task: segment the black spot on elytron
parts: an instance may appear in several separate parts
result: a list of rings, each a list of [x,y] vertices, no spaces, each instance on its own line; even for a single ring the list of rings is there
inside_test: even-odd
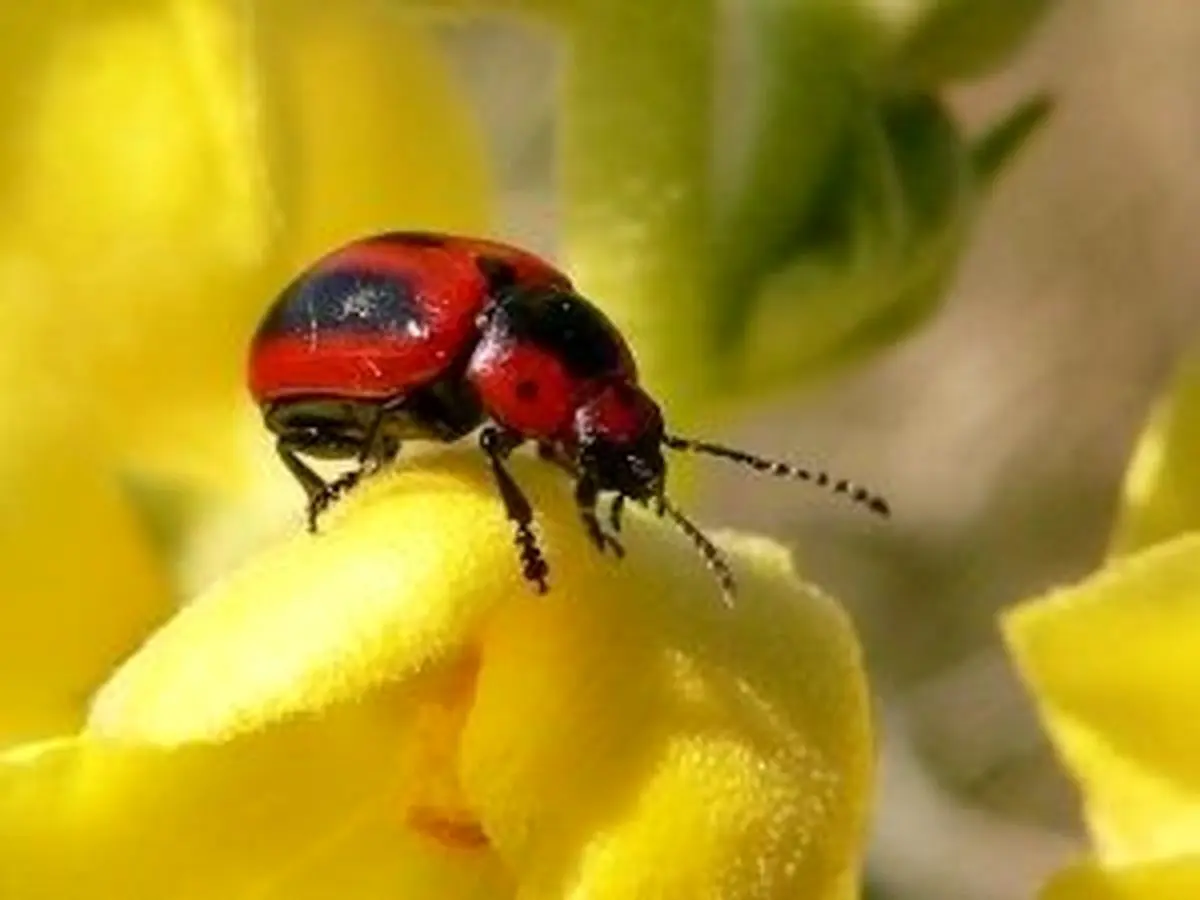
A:
[[[280,296],[265,317],[259,329],[259,336],[308,334],[314,332],[365,332],[407,336],[411,339],[421,338],[426,333],[426,324],[420,307],[415,301],[411,287],[403,278],[363,270],[342,269],[334,271],[311,273],[293,282]]]
[[[551,288],[510,292],[499,299],[492,325],[517,340],[527,340],[556,356],[572,376],[582,378],[596,377],[616,372],[621,365],[624,341],[615,327],[598,308],[579,295]]]
[[[539,394],[539,387],[537,383],[531,380],[523,380],[518,382],[515,388],[516,397],[520,400],[526,402],[531,402],[536,400]]]
[[[488,283],[489,293],[495,297],[517,285],[517,270],[510,262],[496,257],[486,256],[478,256],[475,264]]]

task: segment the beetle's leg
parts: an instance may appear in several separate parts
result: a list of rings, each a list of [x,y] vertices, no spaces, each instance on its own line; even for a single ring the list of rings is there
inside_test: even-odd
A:
[[[332,500],[335,486],[345,489],[337,483],[343,480],[344,476],[332,484],[326,482],[304,462],[299,457],[297,451],[302,451],[307,442],[293,437],[282,437],[277,441],[276,450],[287,468],[303,488],[307,497],[306,512],[307,530],[311,533],[317,532],[317,518]]]
[[[381,461],[378,446],[381,435],[381,427],[388,410],[387,404],[380,404],[376,409],[362,441],[356,460],[361,468],[371,467],[372,471],[378,467]]]
[[[605,532],[601,527],[596,512],[598,490],[592,478],[585,474],[580,477],[576,483],[575,498],[583,524],[590,538],[601,552],[611,549],[618,558],[624,557],[624,548],[616,537]]]
[[[381,427],[387,415],[394,407],[388,404],[381,404],[369,425],[365,435],[353,453],[358,466],[343,473],[328,483],[322,481],[315,493],[310,493],[308,510],[309,530],[315,533],[317,518],[336,501],[359,483],[364,476],[371,475],[396,457],[400,448],[400,442],[384,433]],[[312,438],[313,442],[341,440],[345,444],[344,439],[316,434]],[[305,466],[305,470],[316,479],[315,474]],[[355,445],[347,444],[347,450]],[[296,463],[303,465],[297,458]]]
[[[598,490],[593,479],[585,474],[580,474],[578,468],[555,445],[548,442],[539,442],[537,448],[539,457],[559,467],[576,479],[575,498],[585,527],[591,539],[602,552],[609,548],[619,557],[624,557],[624,549],[615,536],[605,533],[601,527],[596,512]],[[625,498],[618,493],[614,498],[610,512],[610,519],[615,533],[620,531],[620,513]]]
[[[303,489],[308,499],[310,530],[315,530],[315,518],[312,509],[318,497],[325,493],[328,487],[325,481],[303,461],[297,455],[297,446],[295,441],[286,436],[281,436],[276,443],[277,452],[286,467]]]
[[[383,429],[383,425],[389,416],[403,405],[405,398],[401,397],[378,405],[356,453],[358,468],[344,474],[329,485],[329,493],[335,495],[329,499],[334,499],[352,488],[365,476],[372,475],[397,457],[401,446],[400,441]]]
[[[532,530],[533,512],[529,502],[504,465],[504,461],[520,442],[519,438],[509,432],[505,432],[493,426],[486,426],[480,434],[480,446],[491,462],[494,477],[505,508],[507,517],[516,524],[515,543],[519,551],[523,576],[536,587],[539,593],[545,593],[548,588],[547,584],[548,568]]]
[[[301,485],[307,495],[307,528],[310,533],[316,533],[318,517],[329,505],[354,485],[362,474],[360,470],[349,471],[328,483],[299,458],[298,454],[313,446],[327,444],[345,443],[344,439],[315,430],[306,430],[281,436],[276,443],[277,452],[289,471]],[[351,448],[347,447],[348,452],[353,453]]]
[[[316,519],[335,502],[359,483],[363,476],[377,470],[378,462],[371,462],[345,472],[326,484],[324,489],[311,501],[309,510],[310,524],[310,531],[316,531]]]
[[[410,395],[402,394],[391,398],[380,404],[366,431],[358,457],[360,463],[367,473],[373,472],[394,461],[400,453],[402,443],[393,433],[389,433],[383,426],[393,417],[410,409],[413,399]]]
[[[401,442],[383,433],[380,427],[386,416],[387,408],[381,407],[379,414],[374,418],[357,456],[358,467],[347,471],[328,484],[317,501],[318,515],[355,486],[365,477],[375,473],[395,459],[399,453]]]
[[[618,493],[612,499],[609,511],[609,519],[613,532],[620,533],[622,525],[622,516],[626,499],[626,495]]]

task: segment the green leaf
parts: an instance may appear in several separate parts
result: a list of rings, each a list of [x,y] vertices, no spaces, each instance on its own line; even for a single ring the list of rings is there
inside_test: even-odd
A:
[[[1001,174],[1016,155],[1047,121],[1054,108],[1053,100],[1046,94],[1037,94],[1019,103],[1005,116],[1000,119],[976,141],[972,150],[973,167],[980,182],[990,184]]]
[[[905,95],[863,110],[806,222],[794,233],[790,260],[764,282],[745,341],[755,352],[742,354],[734,383],[742,390],[764,390],[824,374],[904,335],[935,310],[959,261],[975,208],[976,191],[970,157],[956,125],[941,102],[928,95]]]
[[[862,108],[873,103],[871,84],[882,51],[877,30],[855,4],[817,0],[787,3],[756,0],[745,5],[752,45],[748,52],[757,61],[745,105],[750,108],[740,121],[747,133],[725,148],[734,161],[718,224],[718,241],[721,263],[715,345],[726,353],[739,347],[753,313],[755,297],[765,274],[780,268],[794,252],[796,223],[807,218],[818,193],[826,186],[832,164]]]
[[[675,3],[615,0],[446,0],[426,7],[532,13],[559,26],[565,49],[559,144],[566,263],[581,289],[604,307],[637,348],[644,379],[685,423],[710,410],[719,396],[814,376],[894,341],[925,320],[946,288],[965,242],[980,175],[990,177],[1036,126],[1037,109],[1019,110],[972,154],[932,93],[917,91],[893,96],[898,57],[917,67],[945,63],[940,42],[971,39],[971,53],[992,58],[1032,22],[1032,10],[1005,12],[998,0],[968,7],[952,1],[898,3],[893,0],[752,0],[737,7],[750,38],[749,71],[732,78],[744,92],[730,93],[721,54],[734,48],[715,0]]]
[[[1009,61],[1054,4],[1054,0],[899,0],[871,0],[879,16],[889,21],[896,35],[895,70],[899,78],[909,85],[931,88],[950,82],[978,78],[999,68]]]

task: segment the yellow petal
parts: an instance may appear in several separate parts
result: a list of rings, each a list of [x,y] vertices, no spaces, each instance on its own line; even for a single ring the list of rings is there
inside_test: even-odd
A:
[[[630,555],[620,565],[598,554],[581,531],[564,476],[533,459],[514,460],[513,471],[533,501],[551,573],[550,596],[535,596],[521,579],[508,523],[479,454],[450,451],[418,459],[369,481],[340,504],[317,537],[299,536],[262,555],[199,598],[148,642],[100,692],[90,721],[90,733],[166,744],[234,739],[300,716],[324,716],[348,703],[388,706],[406,729],[396,748],[397,769],[407,772],[396,801],[416,830],[478,829],[479,839],[459,843],[487,846],[521,883],[522,897],[727,897],[839,897],[859,859],[872,767],[866,690],[855,636],[838,605],[798,583],[782,550],[760,541],[727,540],[743,585],[738,604],[729,611],[690,544],[657,521],[632,514],[624,534]]]
[[[1194,464],[1194,450],[1200,443],[1200,360],[1194,359],[1181,367],[1163,399],[1156,405],[1140,437],[1125,480],[1123,506],[1114,535],[1112,548],[1114,553],[1129,553],[1200,527],[1200,472]]]
[[[396,723],[375,708],[345,707],[317,722],[298,722],[231,742],[170,748],[66,740],[18,748],[0,756],[0,896],[21,900],[44,897],[56,900],[144,900],[252,897],[262,900],[327,900],[332,897],[394,898],[399,885],[406,900],[486,900],[513,896],[508,876],[488,855],[458,853],[418,837],[409,829],[390,789],[401,771],[395,764]]]
[[[5,573],[0,593],[0,747],[19,740],[70,732],[81,726],[90,694],[169,612],[172,604],[165,575],[152,557],[144,535],[119,490],[115,476],[70,429],[52,427],[44,420],[45,410],[20,402],[28,398],[18,393],[0,402],[0,477],[0,572]]]
[[[1200,733],[1195,726],[1200,714],[1200,534],[1192,534],[1115,562],[1082,583],[1026,604],[1007,616],[1004,627],[1018,666],[1038,704],[1044,724],[1082,792],[1086,816],[1100,856],[1110,865],[1124,865],[1200,851]]]
[[[296,534],[249,561],[183,610],[100,690],[90,718],[92,730],[125,738],[165,743],[220,739],[362,696],[460,652],[486,612],[507,595],[524,593],[508,522],[474,454],[449,454],[409,461],[403,472],[387,473],[366,483],[327,517],[319,535]],[[532,480],[530,498],[542,508],[549,488],[545,478]],[[556,496],[552,514],[560,522],[569,514],[565,500]],[[556,534],[546,544],[553,556]]]
[[[785,553],[765,541],[729,538],[724,542],[737,562],[742,586],[735,611],[722,608],[691,546],[634,528],[631,554],[619,567],[599,566],[584,546],[559,568],[574,589],[569,602],[549,603],[533,598],[516,597],[490,618],[481,638],[483,662],[463,745],[463,780],[489,835],[516,871],[529,898],[719,897],[723,898],[834,897],[841,873],[857,864],[871,773],[871,748],[857,644],[842,612],[832,601],[798,585]]]
[[[0,255],[37,272],[39,290],[6,298],[5,356],[23,355],[27,379],[48,378],[99,417],[92,441],[105,434],[120,448],[163,466],[228,484],[241,451],[231,420],[246,402],[241,386],[247,337],[275,291],[314,252],[355,232],[387,226],[483,229],[492,199],[478,129],[437,51],[421,32],[372,1],[252,5],[212,0],[131,3],[110,1],[90,4],[21,4],[0,23],[0,82],[18,84],[21,102],[0,103],[0,135],[6,148],[5,219],[0,231]],[[9,45],[32,41],[35,34],[40,51],[35,61]]]
[[[1112,869],[1107,869],[1093,862],[1085,862],[1072,866],[1055,876],[1039,896],[1040,900],[1191,900],[1200,895],[1200,857],[1192,856],[1162,862]]]

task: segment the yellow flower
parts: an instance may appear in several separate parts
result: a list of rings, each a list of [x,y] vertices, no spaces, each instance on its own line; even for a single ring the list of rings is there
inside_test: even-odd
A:
[[[110,443],[121,457],[227,486],[241,461],[235,426],[244,410],[243,369],[246,340],[267,301],[296,268],[341,239],[381,228],[485,229],[491,196],[478,129],[435,48],[418,31],[370,0],[254,4],[214,0],[106,0],[84,4],[9,4],[0,17],[0,77],[11,102],[0,102],[5,214],[0,229],[0,275],[14,271],[28,288],[5,290],[4,384],[46,383],[92,417],[88,440]]]
[[[1102,570],[1078,584],[1021,606],[1005,618],[1006,634],[1021,673],[1036,700],[1047,731],[1082,793],[1085,818],[1094,843],[1094,857],[1063,871],[1046,889],[1043,900],[1188,900],[1200,895],[1200,568],[1200,492],[1196,488],[1194,436],[1200,412],[1195,365],[1184,368],[1172,394],[1152,415],[1126,482],[1126,501],[1114,543],[1115,555]]]
[[[629,556],[619,564],[597,553],[582,533],[565,479],[536,460],[517,460],[513,470],[532,497],[551,570],[551,593],[537,596],[521,580],[510,533],[483,460],[475,452],[445,451],[372,479],[331,512],[320,536],[300,534],[254,559],[190,604],[137,652],[99,692],[81,738],[11,751],[0,766],[0,897],[330,897],[711,898],[853,897],[873,768],[867,696],[856,639],[839,606],[796,580],[784,551],[760,539],[726,537],[742,589],[730,610],[686,539],[645,515],[632,515],[625,531]]]
[[[1085,816],[1098,860],[1063,876],[1046,894],[1046,898],[1125,897],[1163,900],[1196,896],[1194,891],[1172,892],[1155,884],[1179,883],[1180,873],[1200,885],[1200,729],[1200,602],[1200,534],[1193,533],[1116,562],[1086,581],[1009,614],[1005,629],[1020,669],[1035,696],[1046,728],[1083,794]],[[1093,887],[1098,882],[1110,883],[1106,893]]]
[[[1200,468],[1194,464],[1195,448],[1200,445],[1200,358],[1192,358],[1181,366],[1165,396],[1156,404],[1140,437],[1125,479],[1123,502],[1111,549],[1115,553],[1129,553],[1182,533],[1200,528]]]
[[[268,299],[301,262],[340,239],[386,226],[484,230],[493,198],[477,129],[439,54],[422,33],[370,0],[255,4],[208,0],[104,0],[90,3],[4,3],[0,9],[0,150],[0,299],[5,315],[0,344],[0,488],[0,564],[6,579],[0,598],[0,747],[17,740],[72,732],[80,726],[89,692],[171,611],[174,599],[167,561],[155,557],[126,491],[129,467],[190,479],[234,497],[271,481],[259,466],[269,451],[241,385],[247,336]]]
[[[5,575],[0,600],[0,749],[14,742],[75,730],[83,721],[84,706],[91,691],[170,611],[170,596],[166,573],[153,555],[113,476],[75,431],[48,425],[26,395],[16,392],[0,396],[0,569]]]

